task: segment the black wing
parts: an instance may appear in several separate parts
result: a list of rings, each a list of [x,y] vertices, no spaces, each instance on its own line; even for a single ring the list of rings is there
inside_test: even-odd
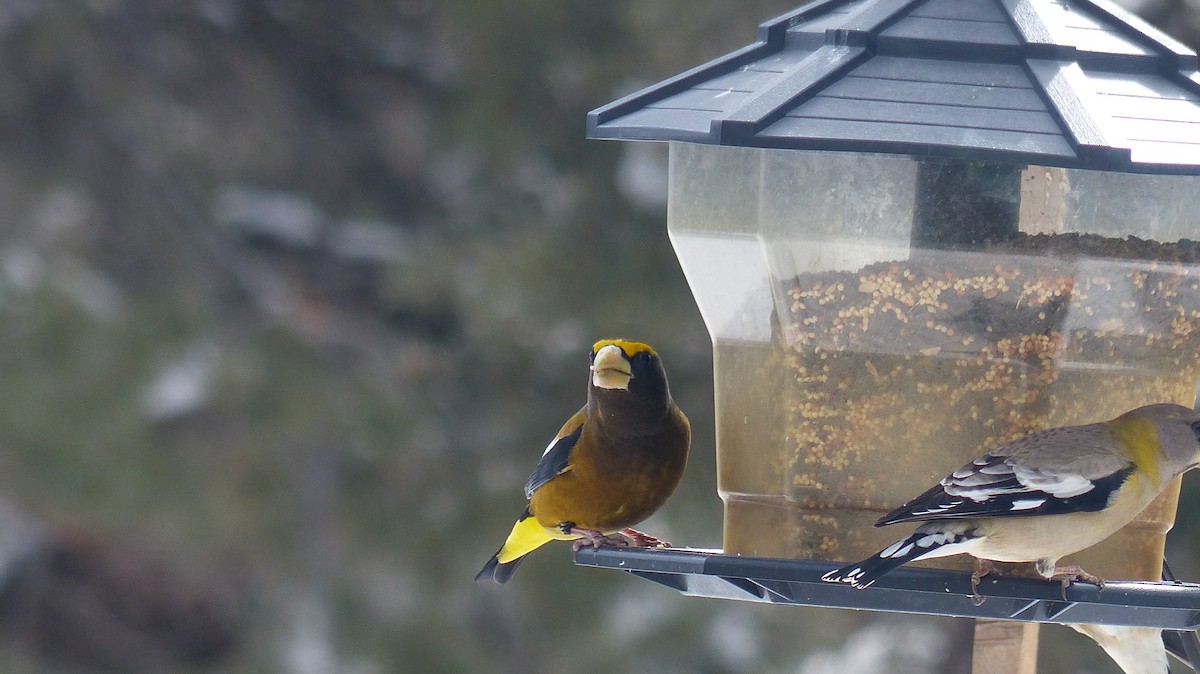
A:
[[[583,416],[578,414],[579,422],[573,431],[566,435],[562,435],[549,446],[535,467],[525,486],[525,496],[531,499],[533,492],[556,476],[568,469],[571,454],[583,430]]]
[[[901,522],[980,517],[1047,515],[1086,511],[1093,512],[1104,508],[1112,495],[1132,473],[1135,467],[1131,464],[1113,473],[1094,479],[1088,479],[1076,474],[1057,474],[1015,464],[1010,457],[987,454],[951,474],[939,484],[880,519],[876,527]]]

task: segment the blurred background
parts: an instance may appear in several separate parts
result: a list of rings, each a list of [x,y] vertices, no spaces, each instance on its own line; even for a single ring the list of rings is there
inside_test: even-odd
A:
[[[721,509],[715,490],[710,343],[665,235],[665,147],[584,140],[586,111],[753,41],[756,25],[798,5],[796,0],[525,1],[436,0],[0,0],[0,671],[9,672],[625,672],[955,672],[969,663],[970,624],[688,599],[638,579],[572,566],[567,545],[546,546],[503,589],[470,582],[523,507],[523,482],[546,443],[584,399],[588,349],[601,336],[643,339],[658,348],[697,436],[681,491],[644,529],[684,546],[720,547]],[[1116,672],[1098,647],[1065,628],[1043,630],[1042,672]],[[1124,4],[1192,47],[1200,44],[1200,2],[1147,0]],[[1195,580],[1200,490],[1187,483],[1171,548],[1177,574]]]

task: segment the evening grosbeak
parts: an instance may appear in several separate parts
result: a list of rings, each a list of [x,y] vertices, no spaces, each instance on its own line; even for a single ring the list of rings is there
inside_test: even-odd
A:
[[[876,526],[912,521],[925,521],[914,533],[869,558],[824,574],[823,580],[865,588],[890,571],[910,561],[969,553],[978,559],[972,582],[977,602],[979,580],[991,570],[991,562],[1034,562],[1038,573],[1049,580],[1103,582],[1077,566],[1056,566],[1058,559],[1098,543],[1132,520],[1176,477],[1200,464],[1200,412],[1174,404],[1155,404],[1134,409],[1110,421],[1039,431],[992,450],[944,478],[939,484],[880,519]]]
[[[551,540],[574,540],[576,550],[585,545],[660,546],[660,540],[629,528],[651,516],[670,496],[682,477],[690,444],[690,423],[671,398],[665,371],[657,353],[645,343],[623,340],[602,340],[593,345],[586,405],[565,423],[543,454],[524,488],[528,503],[501,549],[488,561],[474,580],[506,583],[525,555]]]

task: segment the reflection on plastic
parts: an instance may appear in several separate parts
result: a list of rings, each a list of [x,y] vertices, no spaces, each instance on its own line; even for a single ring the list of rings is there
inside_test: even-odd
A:
[[[673,143],[668,229],[715,344],[719,489],[726,504],[725,549],[732,553],[825,559],[857,559],[892,541],[896,532],[873,528],[872,521],[982,451],[1038,429],[1107,419],[1145,403],[1166,401],[1193,404],[1200,370],[1200,247],[1178,236],[1195,226],[1186,209],[1200,197],[1195,178],[1140,176],[946,161],[936,165],[896,156],[796,152]],[[1146,558],[1118,567],[1086,556],[1088,569],[1110,578],[1158,578],[1163,539],[1174,518],[1174,489],[1107,545],[1144,547]],[[978,240],[947,230],[960,221]]]

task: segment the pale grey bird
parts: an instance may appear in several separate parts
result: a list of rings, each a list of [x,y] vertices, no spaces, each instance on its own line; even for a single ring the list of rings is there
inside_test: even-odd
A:
[[[1077,566],[1057,566],[1058,559],[1101,542],[1137,516],[1177,476],[1200,465],[1200,413],[1181,405],[1162,403],[1137,408],[1109,421],[1040,431],[994,449],[944,478],[939,484],[877,521],[876,526],[911,521],[925,521],[914,533],[869,558],[828,573],[822,579],[865,589],[886,573],[908,562],[967,553],[978,559],[972,585],[979,602],[978,581],[991,570],[991,562],[1034,562],[1039,573],[1049,580],[1103,582]]]

